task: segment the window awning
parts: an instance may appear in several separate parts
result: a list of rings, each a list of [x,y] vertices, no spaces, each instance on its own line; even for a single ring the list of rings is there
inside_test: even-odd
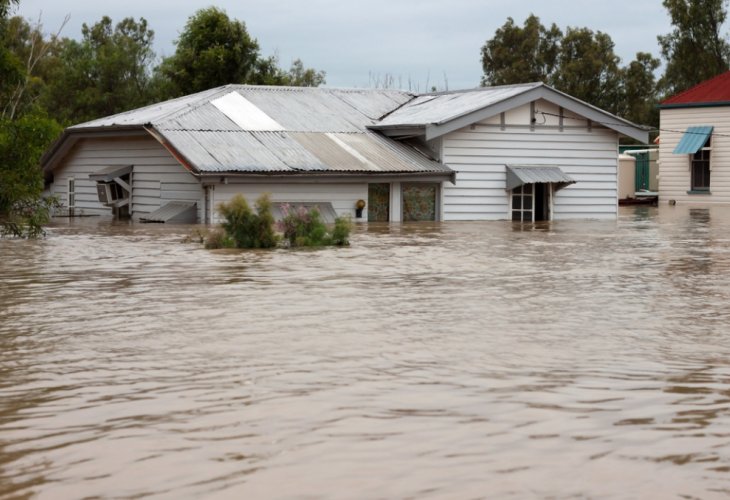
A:
[[[133,166],[131,165],[126,165],[122,166],[116,165],[118,166],[110,166],[102,169],[89,175],[89,179],[95,181],[110,182],[116,178],[123,176],[132,172]]]
[[[714,128],[713,126],[697,126],[693,127],[689,127],[684,134],[672,154],[695,154],[704,146],[711,135]]]
[[[556,191],[575,183],[576,181],[568,175],[563,172],[559,167],[551,166],[525,166],[509,165],[505,168],[507,173],[506,188],[509,191],[524,184],[547,183],[554,184]]]

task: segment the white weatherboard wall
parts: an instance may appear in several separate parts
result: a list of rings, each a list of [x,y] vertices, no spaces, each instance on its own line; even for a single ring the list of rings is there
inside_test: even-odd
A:
[[[539,99],[536,103],[536,122],[533,131],[530,126],[530,105],[521,106],[505,113],[505,127],[502,131],[500,115],[448,134],[443,139],[443,162],[457,172],[456,184],[444,183],[444,220],[501,220],[511,218],[510,195],[505,189],[506,177],[506,165],[547,165],[559,167],[578,182],[554,194],[553,219],[585,218],[612,219],[617,218],[618,133],[594,124],[589,128],[585,119],[564,110],[563,132],[558,117],[560,109],[551,103]]]
[[[730,203],[730,106],[725,107],[711,107],[668,109],[661,109],[660,114],[661,134],[659,154],[659,197],[661,201],[675,200],[679,203]],[[690,160],[688,155],[676,155],[672,153],[688,126],[710,125],[714,127],[711,143],[712,150],[710,156],[711,171],[710,178],[710,195],[687,194],[691,186]]]
[[[204,197],[200,182],[193,176],[153,138],[141,136],[115,138],[83,139],[78,142],[54,172],[54,180],[51,192],[59,196],[65,207],[68,201],[67,188],[69,177],[75,178],[76,201],[75,208],[76,214],[87,214],[112,215],[111,209],[101,204],[98,199],[95,181],[89,180],[88,175],[109,166],[120,165],[133,165],[131,210],[135,219],[156,210],[169,201],[192,201],[198,203],[198,217],[201,221]]]
[[[330,202],[338,216],[351,215],[355,221],[355,205],[358,199],[368,200],[368,183],[362,183],[257,183],[231,183],[229,184],[217,184],[211,192],[214,213],[213,222],[218,223],[223,222],[217,210],[218,204],[228,202],[237,194],[242,194],[251,206],[262,193],[269,193],[272,202]],[[363,219],[367,221],[367,212],[363,211]]]

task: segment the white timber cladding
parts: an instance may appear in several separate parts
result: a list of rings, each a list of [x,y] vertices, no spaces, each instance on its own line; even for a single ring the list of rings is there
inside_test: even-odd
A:
[[[217,210],[220,203],[228,202],[237,194],[243,195],[251,206],[264,193],[268,193],[272,202],[330,202],[338,216],[349,215],[355,220],[355,204],[359,199],[368,200],[368,186],[367,182],[355,183],[303,183],[299,184],[287,183],[275,183],[267,184],[252,183],[248,184],[232,182],[228,184],[216,184],[211,191],[213,210],[213,223],[223,222]],[[367,207],[363,214],[363,219],[367,221]]]
[[[89,179],[88,175],[109,166],[120,165],[133,165],[132,182],[132,196],[130,209],[134,219],[157,210],[168,201],[186,201],[197,202],[199,220],[202,220],[204,193],[199,180],[188,172],[177,160],[153,138],[142,136],[89,139],[82,139],[76,144],[63,161],[54,171],[53,193],[59,196],[64,205],[68,205],[68,178],[75,178],[75,214],[88,214],[111,215],[113,211],[99,202],[96,187],[96,182]]]
[[[659,198],[663,201],[674,200],[678,203],[730,203],[730,105],[719,107],[708,107],[665,109],[660,110],[659,181]],[[711,139],[710,168],[710,194],[687,194],[691,187],[690,155],[672,153],[688,127],[706,125],[715,127]]]
[[[555,165],[578,182],[555,193],[553,201],[553,219],[587,218],[612,219],[617,218],[618,133],[594,123],[589,128],[587,119],[563,110],[562,131],[560,125],[561,108],[541,99],[535,103],[535,122],[531,127],[531,106],[528,104],[443,136],[443,162],[457,172],[455,184],[445,182],[443,190],[443,220],[501,220],[510,218],[510,194],[505,190],[506,176],[506,165]]]

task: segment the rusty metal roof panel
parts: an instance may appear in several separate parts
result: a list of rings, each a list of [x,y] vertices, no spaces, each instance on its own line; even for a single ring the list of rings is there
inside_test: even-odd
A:
[[[291,133],[293,138],[324,164],[328,166],[328,170],[346,172],[359,172],[371,170],[367,163],[363,158],[359,158],[340,144],[329,134],[305,132]]]
[[[261,145],[269,150],[280,160],[291,169],[299,171],[323,171],[331,169],[328,165],[324,163],[315,155],[308,150],[290,134],[285,132],[254,132],[250,134],[259,141]]]
[[[373,170],[385,172],[422,172],[451,171],[448,168],[427,158],[414,150],[414,155],[406,154],[407,150],[412,148],[374,133],[367,134],[332,134],[366,160],[368,164],[373,166]]]
[[[542,85],[538,83],[482,88],[469,91],[446,92],[420,95],[396,110],[377,123],[377,127],[406,126],[417,126],[443,123],[477,110],[493,105]]]

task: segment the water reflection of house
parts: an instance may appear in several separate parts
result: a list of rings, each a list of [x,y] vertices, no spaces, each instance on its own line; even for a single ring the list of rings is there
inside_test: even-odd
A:
[[[72,212],[129,215],[135,220],[216,222],[216,206],[239,192],[251,200],[268,191],[275,203],[316,204],[330,218],[338,214],[356,214],[357,200],[368,200],[361,220],[382,221],[434,220],[543,220],[577,218],[615,218],[617,214],[617,146],[619,134],[645,142],[648,134],[632,124],[540,83],[416,95],[400,91],[265,87],[230,85],[67,128],[42,160],[51,192],[58,195]]]
[[[730,70],[662,102],[660,106],[660,126],[661,130],[660,153],[660,199],[678,203],[730,203]]]

